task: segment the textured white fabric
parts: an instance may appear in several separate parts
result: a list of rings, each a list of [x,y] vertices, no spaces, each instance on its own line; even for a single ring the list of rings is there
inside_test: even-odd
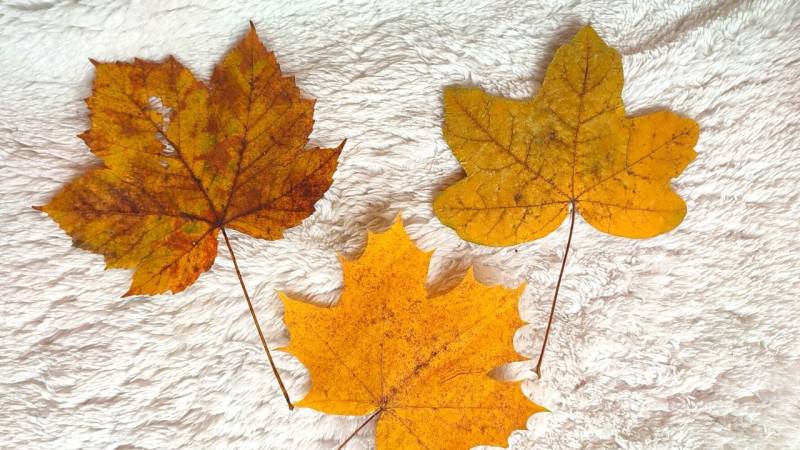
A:
[[[431,216],[431,195],[459,177],[459,165],[441,137],[441,92],[444,85],[476,85],[494,93],[521,98],[535,92],[552,52],[586,22],[623,55],[626,106],[632,115],[666,107],[700,121],[699,157],[674,184],[688,202],[689,214],[675,232],[639,242],[600,234],[579,218],[542,381],[524,383],[525,392],[553,413],[537,415],[509,439],[513,448],[756,448],[800,448],[800,304],[796,298],[800,283],[800,4],[795,1],[596,1],[410,2],[100,1],[4,0],[0,6],[0,242],[0,448],[259,448],[263,449],[332,448],[364,419],[327,416],[308,410],[288,411],[271,376],[224,247],[213,268],[182,294],[120,299],[130,279],[129,271],[104,271],[102,257],[75,248],[55,223],[29,206],[44,203],[66,182],[97,162],[76,135],[88,127],[85,99],[94,73],[88,57],[106,61],[175,55],[205,80],[224,53],[246,32],[249,18],[305,93],[317,99],[314,142],[329,146],[348,139],[332,189],[318,205],[317,213],[274,243],[235,233],[234,244],[271,345],[287,343],[276,288],[328,302],[335,300],[342,279],[335,252],[355,255],[363,247],[366,229],[380,230],[401,210],[414,240],[425,249],[435,249],[430,285],[441,290],[472,262],[486,282],[529,283],[519,309],[530,325],[518,330],[516,347],[525,355],[536,356],[566,236],[566,225],[548,237],[525,245],[497,249],[468,245]],[[276,359],[294,398],[300,398],[310,385],[307,373],[298,361],[279,352]],[[371,448],[375,429],[367,426],[350,448]],[[532,363],[518,373],[530,379]]]

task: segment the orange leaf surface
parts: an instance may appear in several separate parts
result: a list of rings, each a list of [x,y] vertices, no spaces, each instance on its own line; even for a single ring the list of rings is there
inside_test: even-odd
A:
[[[571,204],[593,227],[610,234],[634,238],[646,238],[670,231],[682,221],[686,213],[685,202],[670,188],[670,180],[679,174],[695,157],[694,147],[700,130],[695,122],[665,110],[632,118],[626,118],[621,96],[623,80],[620,54],[605,44],[591,27],[586,26],[577,33],[573,40],[558,50],[548,68],[539,93],[531,99],[515,100],[490,95],[477,88],[449,87],[444,92],[444,137],[468,175],[439,194],[434,202],[434,211],[443,223],[452,228],[464,239],[481,244],[498,246],[511,245],[540,238],[555,230],[565,220]]]
[[[517,306],[523,287],[512,290],[485,286],[477,282],[470,271],[456,288],[438,297],[429,298],[424,286],[431,254],[417,249],[408,238],[399,219],[390,230],[381,234],[371,234],[364,254],[354,262],[341,259],[344,275],[344,290],[338,304],[328,309],[281,296],[285,306],[285,320],[290,332],[291,342],[284,350],[296,356],[311,372],[311,391],[296,405],[332,414],[351,415],[373,414],[377,422],[377,449],[440,449],[469,448],[476,445],[505,445],[511,431],[525,427],[530,415],[544,410],[523,395],[518,383],[500,381],[489,376],[489,372],[500,365],[521,359],[513,347],[513,334],[523,323],[518,316]]]
[[[128,295],[182,291],[213,265],[217,250],[217,234],[224,226],[264,239],[279,239],[286,228],[297,225],[314,211],[314,204],[330,186],[342,145],[335,149],[305,149],[312,128],[314,101],[303,98],[292,77],[283,76],[274,55],[264,47],[251,23],[251,30],[214,70],[209,84],[201,82],[172,56],[161,62],[135,60],[131,63],[97,63],[93,91],[87,102],[91,115],[91,128],[80,136],[104,166],[90,170],[66,186],[49,204],[39,208],[48,213],[73,239],[77,246],[104,255],[107,267],[135,269]]]

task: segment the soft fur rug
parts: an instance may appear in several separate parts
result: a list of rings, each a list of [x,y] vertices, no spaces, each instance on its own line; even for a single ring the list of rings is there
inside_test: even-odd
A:
[[[9,449],[242,448],[277,449],[335,448],[364,418],[328,417],[310,410],[287,410],[273,380],[224,248],[212,270],[183,294],[121,299],[131,276],[127,271],[104,271],[102,257],[75,248],[55,223],[29,206],[46,202],[64,183],[97,161],[76,135],[88,127],[84,99],[89,93],[94,70],[88,60],[159,59],[173,53],[205,80],[221,56],[246,32],[249,19],[305,93],[317,99],[314,142],[331,146],[348,139],[332,189],[318,205],[318,212],[277,242],[265,242],[238,233],[233,240],[271,345],[287,343],[276,288],[322,302],[335,301],[342,281],[336,252],[355,256],[364,245],[365,231],[385,228],[399,211],[406,219],[412,238],[424,249],[436,249],[429,285],[442,290],[472,262],[482,281],[528,285],[519,309],[530,324],[517,332],[517,350],[532,357],[537,353],[566,235],[566,225],[545,239],[512,248],[489,248],[466,244],[431,215],[431,195],[459,176],[459,165],[441,137],[441,91],[446,84],[475,85],[497,94],[522,98],[535,92],[552,53],[582,25],[590,22],[604,39],[622,52],[626,79],[624,98],[631,115],[666,107],[700,121],[699,157],[674,184],[688,204],[689,214],[675,232],[639,242],[600,234],[579,218],[542,381],[526,381],[525,392],[553,413],[536,415],[509,439],[512,449],[621,448],[800,448],[800,243],[800,4],[795,1],[565,1],[339,2],[4,0],[0,6],[0,246],[0,447]],[[276,358],[293,396],[299,399],[310,385],[307,373],[298,361],[280,352]],[[374,428],[366,428],[352,444],[352,449],[372,447]],[[532,379],[531,363],[519,375]]]

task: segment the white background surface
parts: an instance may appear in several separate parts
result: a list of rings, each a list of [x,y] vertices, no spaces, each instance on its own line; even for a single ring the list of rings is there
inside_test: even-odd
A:
[[[425,249],[436,248],[430,284],[437,289],[473,262],[484,281],[528,284],[519,308],[530,325],[517,332],[517,349],[535,357],[566,236],[566,224],[545,239],[512,248],[494,249],[466,244],[432,217],[431,195],[458,177],[458,164],[441,137],[441,90],[449,84],[478,85],[493,93],[517,97],[534,94],[553,51],[587,22],[624,55],[626,108],[631,115],[665,107],[698,120],[702,128],[697,159],[675,183],[690,213],[677,230],[652,240],[636,241],[602,235],[579,219],[542,381],[524,383],[525,392],[554,412],[535,416],[509,439],[513,448],[800,448],[800,301],[800,182],[800,4],[795,1],[718,1],[566,2],[339,2],[3,0],[0,6],[0,338],[0,448],[332,448],[362,420],[286,409],[270,373],[224,248],[214,267],[182,294],[120,299],[131,277],[127,271],[103,271],[102,257],[71,247],[69,238],[46,216],[29,208],[45,202],[67,181],[98,162],[75,135],[87,128],[86,98],[94,71],[88,60],[160,59],[172,53],[203,78],[254,21],[262,38],[307,95],[317,99],[314,143],[331,146],[348,139],[332,189],[318,205],[318,212],[274,243],[236,234],[233,241],[272,345],[288,342],[275,288],[330,302],[336,298],[341,276],[335,252],[358,253],[367,230],[384,228],[399,210],[407,219],[412,238]],[[295,399],[309,388],[308,374],[295,359],[279,353],[277,361]],[[351,448],[371,448],[374,429],[366,428]]]

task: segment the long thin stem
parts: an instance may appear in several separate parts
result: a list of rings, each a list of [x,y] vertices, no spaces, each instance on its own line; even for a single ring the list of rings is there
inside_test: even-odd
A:
[[[290,410],[294,409],[287,390],[283,382],[276,366],[274,362],[258,320],[256,313],[242,276],[234,253],[228,236],[224,227],[220,227],[226,244],[228,249],[241,287],[248,305],[251,316],[254,322],[263,348],[266,354],[269,363]]]
[[[555,290],[551,306],[550,314],[537,364],[536,363],[535,372],[538,378],[541,379],[541,367],[551,328],[554,316],[555,309],[560,288],[571,243],[575,219],[576,210],[575,203],[571,202],[571,207],[570,224],[568,237]]]
[[[383,409],[379,409],[371,415],[350,434],[337,448],[336,450],[342,450],[357,433],[359,432],[380,413],[384,410]]]

